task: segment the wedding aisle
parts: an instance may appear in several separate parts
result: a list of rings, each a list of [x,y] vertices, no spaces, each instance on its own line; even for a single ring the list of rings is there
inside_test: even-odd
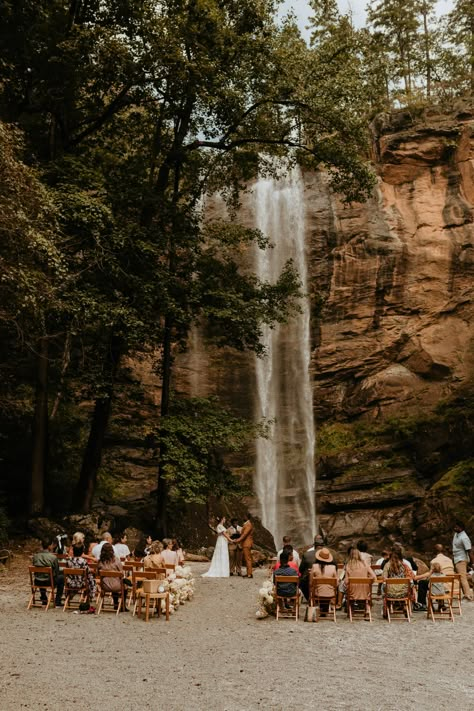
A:
[[[464,616],[453,623],[432,623],[417,615],[413,624],[359,623],[351,625],[345,621],[315,625],[287,620],[277,622],[272,618],[256,620],[257,593],[268,571],[256,570],[254,578],[201,579],[209,564],[191,564],[197,584],[194,599],[181,606],[167,624],[162,617],[146,623],[126,615],[76,615],[56,610],[26,612],[28,592],[25,561],[15,560],[11,579],[0,575],[0,668],[2,711],[39,708],[45,711],[63,711],[75,699],[74,708],[80,711],[109,707],[117,711],[239,711],[311,709],[365,711],[416,709],[435,702],[437,711],[451,710],[466,711],[472,707],[474,684],[471,673],[472,626],[474,622],[474,606],[465,605]]]

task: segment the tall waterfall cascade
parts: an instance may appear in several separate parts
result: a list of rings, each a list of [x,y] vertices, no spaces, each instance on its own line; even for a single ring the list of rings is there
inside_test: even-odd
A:
[[[310,306],[308,297],[304,296],[300,304],[301,312],[292,316],[288,323],[264,328],[265,357],[256,359],[256,417],[271,421],[269,439],[258,438],[256,449],[256,471],[254,483],[261,511],[262,523],[273,535],[278,548],[284,535],[291,535],[294,546],[312,542],[316,529],[314,452],[315,440],[310,364],[311,347],[310,334]],[[305,245],[305,222],[304,185],[300,169],[295,167],[282,179],[258,179],[253,191],[255,224],[271,241],[274,248],[263,250],[256,248],[255,265],[257,275],[263,280],[275,281],[288,259],[292,259],[300,277],[303,294],[307,294],[307,269]]]

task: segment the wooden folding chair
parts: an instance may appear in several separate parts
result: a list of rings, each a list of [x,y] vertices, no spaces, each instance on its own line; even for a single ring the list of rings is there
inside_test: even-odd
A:
[[[136,601],[134,606],[133,615],[135,615],[138,605],[138,617],[141,618],[142,608],[142,601],[145,600],[145,621],[148,622],[150,614],[150,603],[153,602],[151,613],[153,614],[156,608],[159,618],[161,613],[161,600],[165,600],[165,608],[166,620],[168,623],[170,616],[170,596],[169,591],[163,592],[149,592],[145,591],[141,588],[138,588]]]
[[[315,607],[316,611],[315,622],[319,622],[321,618],[332,619],[336,624],[336,610],[337,600],[338,578],[328,577],[313,577],[311,582],[310,601],[310,607]],[[333,594],[330,596],[319,595],[317,587],[322,585],[328,585],[333,587]],[[321,603],[324,605],[329,605],[327,611],[321,611]]]
[[[276,619],[278,620],[280,617],[287,618],[294,618],[297,622],[299,618],[299,602],[300,598],[299,587],[299,579],[297,575],[276,575],[274,576],[275,584]],[[283,584],[292,583],[295,587],[295,593],[290,596],[286,596],[278,594],[278,586],[283,583]]]
[[[407,619],[408,622],[411,622],[411,578],[384,578],[382,582],[384,586],[383,607],[384,616],[390,624],[392,619]],[[404,591],[399,589],[404,587]]]
[[[352,623],[354,618],[359,616],[372,622],[371,611],[372,587],[373,580],[369,578],[349,577],[347,580],[346,601],[347,609],[347,615]],[[362,597],[360,588],[362,585],[365,591]]]
[[[166,577],[166,568],[155,569],[142,571],[132,571],[132,588],[131,595],[133,603],[136,603],[137,592],[140,587],[143,580],[148,580],[164,578]]]
[[[135,571],[143,571],[144,567],[143,561],[134,561],[128,560],[123,563],[124,572],[127,577],[131,577],[134,570]]]
[[[101,610],[119,613],[122,607],[125,607],[123,585],[122,578],[123,580],[123,572],[110,570],[99,570],[99,593],[97,615],[100,615]],[[117,609],[104,606],[105,599],[110,596],[113,601],[113,596],[112,591],[103,588],[104,578],[120,578],[121,582],[121,592],[118,592],[119,598]]]
[[[64,590],[65,600],[63,610],[64,611],[71,608],[71,601],[76,594],[79,594],[79,599],[77,604],[77,608],[84,602],[87,600],[89,591],[87,575],[87,570],[83,568],[65,568],[64,571],[65,585]],[[77,585],[77,578],[81,578],[80,584],[79,588]],[[74,582],[74,586],[72,586],[73,581],[71,579],[72,575],[76,580]]]
[[[66,554],[63,554],[57,553],[56,556],[60,570],[63,572],[65,568],[67,565],[67,561],[70,557]]]
[[[458,573],[456,573],[451,575],[447,575],[447,577],[452,577],[454,581],[453,595],[452,606],[453,612],[457,612],[462,617],[462,597],[463,593],[461,585],[461,575]]]
[[[176,566],[175,564],[165,564],[165,568],[167,572],[166,573],[168,577],[170,575],[168,574],[175,572]]]
[[[54,583],[53,572],[51,567],[29,566],[29,572],[31,591],[31,595],[27,609],[29,610],[33,607],[44,607],[44,611],[48,610],[51,604],[55,607],[54,598],[54,592],[55,588]],[[47,593],[47,602],[44,606],[41,600],[41,589]],[[48,580],[37,582],[35,577],[40,574],[48,576]],[[36,592],[40,592],[40,599],[38,603],[36,601]]]
[[[453,608],[452,604],[453,598],[455,581],[454,576],[445,576],[441,577],[430,578],[428,590],[427,609],[427,618],[431,618],[434,623],[436,619],[448,619],[454,623]],[[443,584],[445,589],[444,594],[435,594],[432,589],[436,584]],[[435,602],[438,608],[435,611]]]

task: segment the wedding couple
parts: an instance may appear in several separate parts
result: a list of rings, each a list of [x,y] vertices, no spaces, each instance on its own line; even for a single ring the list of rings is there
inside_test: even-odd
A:
[[[247,575],[242,577],[253,578],[251,549],[253,545],[253,533],[254,527],[251,521],[251,515],[247,512],[247,518],[242,527],[239,539],[232,538],[227,532],[225,525],[225,516],[218,517],[216,530],[217,536],[216,545],[209,570],[202,577],[230,577],[229,555],[228,546],[230,542],[241,545],[243,557],[245,562]]]

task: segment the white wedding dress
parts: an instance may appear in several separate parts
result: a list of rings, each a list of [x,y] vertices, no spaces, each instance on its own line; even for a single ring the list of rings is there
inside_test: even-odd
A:
[[[228,541],[224,535],[223,535],[226,530],[222,524],[219,524],[216,529],[218,534],[216,544],[211,562],[210,569],[201,577],[230,577],[228,545]]]

